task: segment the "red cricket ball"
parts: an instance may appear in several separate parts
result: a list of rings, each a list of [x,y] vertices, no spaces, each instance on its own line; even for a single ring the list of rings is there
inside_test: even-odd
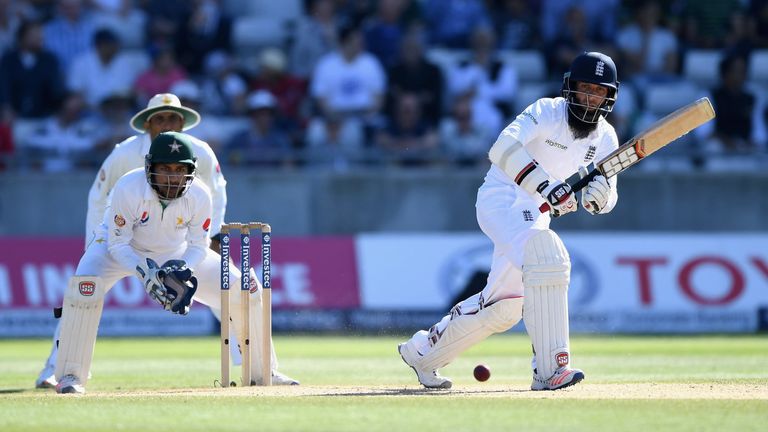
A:
[[[475,367],[473,373],[476,380],[482,382],[486,381],[490,378],[491,374],[490,369],[486,365],[480,364]]]

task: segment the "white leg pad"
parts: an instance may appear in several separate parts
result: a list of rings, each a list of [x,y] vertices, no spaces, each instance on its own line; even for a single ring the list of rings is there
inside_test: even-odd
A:
[[[61,321],[61,328],[58,343],[58,354],[55,371],[56,379],[60,381],[63,376],[72,374],[79,378],[82,385],[86,385],[92,359],[99,324],[102,312],[105,289],[100,278],[93,276],[73,276],[70,280],[64,299]]]
[[[530,238],[525,246],[523,270],[524,296],[524,321],[534,349],[534,359],[537,376],[544,380],[549,379],[559,367],[569,366],[570,361],[567,292],[570,279],[570,257],[560,238],[552,230],[543,230]]]
[[[421,367],[428,370],[435,370],[448,364],[464,351],[495,333],[506,331],[520,321],[522,314],[523,298],[504,299],[483,307],[483,301],[479,293],[455,305],[451,312],[429,330],[427,337],[428,346],[418,350],[422,355],[419,361]]]

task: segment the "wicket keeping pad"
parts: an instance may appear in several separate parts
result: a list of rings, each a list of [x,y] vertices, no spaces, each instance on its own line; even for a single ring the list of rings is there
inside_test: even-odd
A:
[[[88,373],[90,369],[97,332],[102,312],[105,290],[101,278],[94,276],[73,276],[69,281],[68,289],[65,293],[61,321],[61,331],[57,342],[59,351],[56,363],[55,374],[58,381],[65,375],[72,374],[79,378],[83,386],[87,385]]]

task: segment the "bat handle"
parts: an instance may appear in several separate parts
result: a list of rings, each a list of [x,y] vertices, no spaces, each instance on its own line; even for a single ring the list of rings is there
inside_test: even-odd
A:
[[[597,176],[603,174],[597,169],[592,169],[588,174],[577,181],[571,185],[572,193],[576,193],[582,189]],[[548,212],[551,208],[550,204],[546,202],[539,207],[540,212],[544,213]]]

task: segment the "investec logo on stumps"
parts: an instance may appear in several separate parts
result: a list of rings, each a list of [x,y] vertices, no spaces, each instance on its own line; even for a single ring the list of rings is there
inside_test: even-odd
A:
[[[271,260],[271,245],[268,243],[262,245],[262,255],[263,277],[263,281],[262,281],[264,288],[271,288],[271,270],[270,266]]]
[[[246,270],[250,269],[250,239],[248,235],[242,235],[242,261],[241,265],[243,270],[241,277],[242,277],[242,283],[241,290],[250,290],[250,272]]]
[[[221,246],[222,266],[222,271],[221,288],[225,290],[229,290],[229,251],[230,253],[229,236],[222,236]]]

